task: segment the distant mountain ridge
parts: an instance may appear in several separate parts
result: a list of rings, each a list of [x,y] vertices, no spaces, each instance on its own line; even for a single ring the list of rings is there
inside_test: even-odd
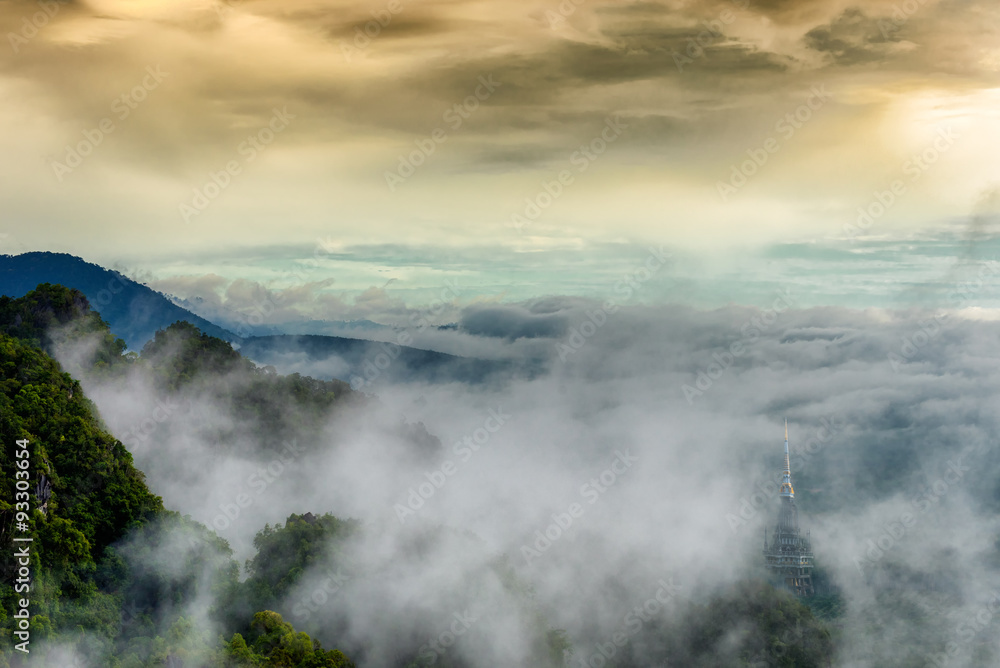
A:
[[[542,371],[542,362],[516,364],[510,361],[462,357],[436,351],[406,347],[397,344],[359,339],[318,335],[278,335],[245,338],[240,345],[240,353],[255,362],[280,367],[289,361],[289,356],[304,356],[306,362],[316,363],[338,358],[348,370],[341,379],[349,381],[353,389],[364,389],[382,381],[401,382],[416,380],[433,383],[448,382],[478,383],[487,382],[514,372],[530,377]]]
[[[237,335],[176,305],[160,293],[130,279],[119,273],[65,253],[30,252],[25,254],[0,256],[0,294],[16,298],[22,297],[42,283],[51,283],[77,289],[85,295],[91,306],[109,324],[114,335],[124,339],[131,350],[138,350],[158,331],[177,321],[189,322],[206,334],[232,342],[240,339]]]
[[[43,283],[65,286],[82,292],[91,306],[110,327],[114,336],[122,338],[131,350],[139,351],[156,333],[179,321],[190,323],[203,333],[236,345],[242,354],[261,364],[273,365],[288,373],[300,371],[316,378],[333,378],[350,382],[355,389],[371,388],[375,382],[404,382],[417,380],[432,383],[460,382],[467,383],[489,382],[511,372],[530,377],[544,371],[540,359],[519,363],[472,358],[358,338],[312,333],[283,332],[276,326],[254,327],[256,331],[272,331],[273,335],[243,337],[233,332],[187,310],[164,295],[121,274],[66,253],[30,252],[18,255],[0,255],[0,294],[16,299],[24,296]],[[368,321],[357,321],[353,323],[325,323],[328,327],[354,325],[360,335],[387,327]],[[324,331],[324,322],[299,323],[299,330]]]

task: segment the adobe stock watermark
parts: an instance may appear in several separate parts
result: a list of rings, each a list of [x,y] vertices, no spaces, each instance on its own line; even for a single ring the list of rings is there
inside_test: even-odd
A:
[[[885,190],[876,190],[868,204],[858,207],[857,211],[858,215],[854,223],[845,223],[842,228],[847,238],[853,239],[870,228],[874,223],[885,215],[909,190],[907,183],[900,177],[890,182]],[[901,164],[902,176],[909,176],[909,183],[915,183],[951,148],[960,136],[952,127],[937,129],[937,135],[928,147],[919,153],[912,155]]]
[[[732,532],[735,533],[744,527],[757,516],[762,507],[778,495],[783,474],[781,470],[775,468],[773,474],[755,484],[756,490],[749,495],[741,498],[739,507],[736,513],[728,513],[725,518]],[[798,470],[805,469],[812,460],[846,425],[834,416],[820,418],[821,427],[808,439],[803,443],[790,443],[790,457],[794,457],[793,469]]]
[[[439,294],[439,297],[431,301],[424,310],[413,314],[409,317],[410,324],[417,329],[417,333],[421,333],[426,329],[430,327],[435,326],[427,316],[436,319],[440,317],[444,311],[445,306],[450,302],[456,300],[460,297],[461,292],[455,279],[442,281],[446,284]]]
[[[382,31],[390,25],[395,15],[401,13],[404,8],[403,0],[390,0],[383,9],[373,10],[370,13],[373,19],[359,25],[355,25],[353,29],[354,35],[349,44],[346,40],[340,40],[340,49],[347,62],[352,62],[354,57],[369,47],[373,41],[381,35]]]
[[[403,346],[407,346],[414,341],[410,332],[403,330],[396,335],[396,343],[384,342],[378,345],[381,350],[363,361],[359,374],[352,375],[349,382],[352,389],[358,391],[372,386],[401,354]],[[455,280],[445,280],[446,285],[441,291],[438,298],[434,299],[426,310],[411,315],[409,319],[410,323],[417,328],[417,334],[432,326],[428,316],[436,319],[443,311],[448,302],[459,298],[461,292]]]
[[[898,373],[904,364],[914,360],[941,332],[949,313],[943,312],[918,322],[918,329],[910,335],[902,338],[900,348],[895,352],[889,352],[887,356],[893,371]],[[1000,264],[995,259],[978,263],[975,281],[963,281],[956,284],[946,297],[950,307],[954,309],[964,308],[989,284],[983,279],[1000,274]]]
[[[320,610],[334,597],[341,592],[343,588],[353,578],[343,574],[339,567],[335,570],[331,567],[321,574],[325,576],[309,593],[302,595],[293,608],[293,615],[297,621],[303,622],[309,619],[312,615]]]
[[[683,54],[675,50],[671,54],[679,73],[683,73],[685,66],[693,64],[697,60],[705,55],[705,49],[722,40],[725,36],[723,28],[734,23],[737,17],[731,9],[727,8],[722,10],[717,19],[701,22],[705,29],[701,31],[694,37],[688,38],[686,47]],[[750,0],[730,0],[733,5],[742,11],[750,5]]]
[[[242,311],[238,312],[240,322],[232,329],[239,338],[244,338],[252,334],[252,328],[262,325],[280,306],[283,297],[281,293],[275,295],[270,290],[264,289],[264,299],[258,299],[249,313]],[[323,239],[318,239],[311,256],[302,261],[303,267],[294,264],[292,269],[283,269],[284,276],[289,277],[301,284],[306,282],[321,266],[321,260],[335,253],[338,247],[337,243],[329,238]]]
[[[565,362],[569,356],[577,352],[607,323],[610,316],[618,312],[619,306],[614,299],[609,299],[596,309],[587,309],[585,313],[587,319],[571,327],[565,341],[556,342],[555,347],[560,361]],[[626,273],[614,286],[614,293],[623,295],[626,300],[641,289],[666,263],[673,256],[661,246],[659,248],[649,247],[649,255],[643,263]]]
[[[238,311],[239,323],[231,330],[241,339],[253,334],[253,328],[264,324],[280,307],[284,299],[283,293],[264,290],[264,298],[257,299],[251,309]],[[307,282],[322,266],[322,261],[338,252],[341,247],[337,240],[329,237],[318,239],[311,255],[302,260],[291,268],[283,270],[283,278],[288,278],[301,285]],[[454,279],[444,280],[445,285],[438,297],[431,301],[427,308],[410,316],[410,323],[419,334],[433,325],[430,318],[436,318],[442,314],[449,300],[458,298],[461,292]],[[370,377],[372,366],[363,363],[362,367],[366,377],[355,376],[350,379],[355,389],[359,389],[369,384],[385,370],[373,365],[378,374]],[[396,339],[396,345],[401,346],[409,345],[412,340],[410,334],[401,332]],[[383,352],[391,352],[393,360],[398,354],[392,343],[386,343],[388,351],[383,348]],[[371,361],[385,366],[385,360],[376,354]]]
[[[129,442],[134,446],[147,441],[160,425],[168,421],[177,413],[184,413],[189,412],[193,402],[189,399],[176,404],[171,395],[157,400],[157,404],[150,413],[148,417],[131,426],[127,435],[132,437]]]
[[[13,52],[19,54],[21,46],[25,45],[47,26],[55,15],[60,11],[62,3],[52,0],[38,0],[37,4],[42,10],[36,12],[30,17],[23,17],[21,27],[18,32],[9,32],[7,36]]]
[[[712,357],[714,361],[709,363],[704,369],[698,371],[693,385],[683,384],[681,389],[690,406],[695,398],[703,395],[713,387],[715,382],[722,377],[736,360],[747,352],[748,348],[773,326],[780,314],[795,304],[789,290],[785,287],[779,294],[770,307],[762,311],[762,313],[747,320],[740,328],[741,338],[731,344],[727,350],[713,353]]]
[[[427,661],[427,665],[432,665],[437,662],[438,658],[444,656],[450,648],[482,618],[481,612],[470,613],[468,609],[460,613],[453,613],[451,622],[444,625],[448,628],[431,638],[418,649],[418,658]]]
[[[100,307],[104,307],[110,304],[118,294],[120,294],[125,288],[125,284],[121,281],[125,277],[115,271],[115,275],[107,282],[106,287],[99,290],[94,296],[93,303],[95,303]]]
[[[563,169],[551,180],[542,180],[540,189],[534,196],[525,198],[525,206],[520,213],[511,214],[511,224],[517,232],[521,233],[530,226],[565,192],[566,188],[574,183],[576,178],[571,169]],[[582,174],[607,151],[610,146],[618,140],[629,125],[621,121],[619,113],[606,117],[603,129],[586,144],[582,144],[567,158],[570,165],[575,168],[576,172]]]
[[[804,624],[796,624],[791,628],[785,628],[777,641],[772,642],[766,651],[748,657],[744,665],[748,668],[770,668],[774,666],[793,666],[797,665],[792,658],[787,656],[790,648],[797,645],[802,647],[803,641],[807,640],[803,632]]]
[[[92,128],[82,131],[83,139],[72,145],[66,145],[64,161],[52,160],[51,165],[57,180],[61,183],[66,176],[82,165],[85,159],[92,154],[103,141],[118,128],[114,119],[110,117],[104,117]],[[169,77],[169,72],[164,72],[157,66],[147,66],[145,75],[139,84],[114,99],[109,108],[119,122],[125,121],[138,106],[147,99],[150,93],[158,88],[165,78]]]
[[[255,498],[259,496],[283,474],[287,467],[299,458],[303,451],[298,445],[296,439],[283,444],[282,452],[265,466],[260,466],[257,471],[248,476],[245,484],[253,490],[253,496],[246,492],[242,491],[235,496],[232,502],[224,503],[219,506],[220,513],[211,520],[211,526],[218,532],[226,531],[234,524],[243,511],[253,505]]]
[[[893,5],[893,10],[889,18],[882,18],[877,21],[877,25],[884,39],[888,39],[893,33],[901,29],[908,21],[923,6],[927,4],[928,0],[905,0],[904,2]]]
[[[567,507],[566,511],[552,514],[552,523],[534,533],[535,540],[532,545],[522,544],[520,551],[525,560],[526,565],[530,565],[533,559],[538,559],[571,528],[573,524],[585,514],[587,507],[579,502],[573,502]],[[607,468],[603,470],[596,476],[582,485],[579,491],[581,497],[591,506],[597,503],[608,490],[617,483],[621,476],[628,472],[639,458],[630,454],[629,449],[615,451],[615,457]]]
[[[974,280],[958,282],[946,297],[951,307],[957,309],[965,308],[987,285],[983,279],[988,277],[1000,275],[1000,262],[994,259],[977,262],[978,269]]]
[[[911,499],[911,505],[914,512],[904,511],[896,518],[884,523],[880,534],[875,538],[866,540],[868,547],[863,558],[855,557],[853,562],[860,575],[865,576],[865,569],[876,565],[893,549],[930,509],[941,503],[951,490],[962,482],[966,474],[973,469],[967,464],[969,458],[985,453],[990,448],[984,444],[967,448],[955,458],[947,460],[943,474],[918,495]]]
[[[385,170],[384,177],[389,191],[393,192],[416,172],[436,152],[438,145],[446,142],[449,137],[446,128],[436,127],[428,136],[415,140],[416,149],[405,155],[399,155],[396,169],[392,171]],[[442,118],[452,132],[458,131],[462,126],[493,94],[503,84],[494,80],[492,73],[478,78],[479,85],[474,89],[473,93],[454,105],[443,113]]]
[[[738,165],[731,165],[731,173],[728,181],[717,181],[716,188],[721,199],[724,203],[741,188],[766,165],[772,155],[776,154],[781,148],[781,141],[774,136],[769,136],[759,147],[747,149],[748,158]],[[819,110],[833,97],[824,84],[811,86],[810,94],[805,103],[780,118],[774,125],[774,129],[786,143],[807,123],[812,119],[815,112]]]
[[[201,186],[194,189],[190,202],[182,202],[178,208],[182,220],[187,223],[205,211],[231,184],[234,177],[242,173],[244,166],[254,161],[289,125],[291,120],[297,117],[293,114],[289,114],[286,106],[281,109],[276,107],[272,109],[273,114],[267,124],[238,145],[237,152],[242,158],[242,162],[235,158],[227,161],[223,168],[216,172],[210,172],[210,179]]]
[[[228,18],[234,14],[236,10],[236,7],[242,4],[244,0],[219,0],[214,3],[214,8],[219,18],[222,19]]]
[[[490,410],[482,425],[455,442],[452,449],[453,453],[461,459],[459,463],[447,458],[436,468],[424,473],[424,481],[408,489],[408,495],[404,503],[397,503],[392,507],[400,524],[404,524],[409,517],[417,514],[425,505],[426,501],[433,497],[459,470],[461,465],[467,464],[477,452],[489,444],[493,436],[511,419],[511,415],[504,413],[501,406]]]
[[[957,639],[948,641],[945,645],[944,652],[926,655],[928,666],[932,665],[938,668],[947,668],[964,651],[973,640],[993,623],[995,617],[1000,610],[1000,593],[994,590],[987,602],[970,614],[955,627],[953,634]]]
[[[550,9],[545,11],[545,17],[548,23],[548,27],[551,29],[564,25],[569,17],[573,15],[579,7],[583,5],[588,0],[561,0],[556,11]]]
[[[903,338],[898,352],[888,352],[887,357],[894,372],[899,372],[903,364],[913,360],[919,352],[941,333],[943,321],[947,319],[949,313],[943,312],[929,318],[925,319],[918,322],[918,329],[910,335]]]
[[[661,613],[679,595],[680,585],[675,585],[672,577],[657,582],[658,587],[655,594],[630,610],[625,614],[619,627],[609,636],[605,642],[600,642],[595,645],[596,649],[586,658],[582,656],[578,659],[580,668],[602,668],[608,664],[621,648],[628,644],[631,638],[641,631],[645,623],[651,622],[655,616]]]

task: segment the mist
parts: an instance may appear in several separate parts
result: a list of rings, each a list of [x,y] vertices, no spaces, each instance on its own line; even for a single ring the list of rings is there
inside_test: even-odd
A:
[[[290,432],[266,445],[215,400],[221,386],[166,396],[139,366],[123,385],[85,374],[84,387],[113,433],[127,444],[150,487],[168,506],[206,525],[231,545],[239,562],[254,556],[253,537],[264,527],[307,512],[357,519],[364,529],[307,571],[277,611],[330,647],[340,647],[362,665],[391,665],[416,651],[431,663],[446,654],[474,666],[525,665],[537,612],[566,633],[574,651],[570,665],[597,665],[601,644],[626,627],[634,665],[653,665],[656,651],[648,635],[655,628],[682,627],[685,616],[728,587],[762,575],[763,532],[776,520],[784,419],[788,419],[793,481],[803,529],[810,531],[817,564],[845,600],[836,666],[979,665],[998,650],[992,618],[1000,597],[996,416],[999,323],[974,310],[798,309],[787,291],[763,308],[733,306],[711,311],[657,305],[613,307],[576,298],[467,309],[455,328],[430,330],[414,341],[434,341],[437,350],[494,359],[545,358],[546,372],[531,379],[515,372],[486,384],[390,382],[386,373],[363,387],[372,398],[331,414],[318,435]],[[533,607],[515,600],[497,577],[500,562],[533,589]],[[294,371],[327,379],[344,367],[294,358]],[[719,665],[742,665],[730,646],[711,649]],[[657,614],[626,622],[631,611],[653,599]],[[69,367],[78,351],[64,350],[60,360]],[[464,633],[444,648],[453,624]],[[902,605],[914,613],[902,619],[893,614]]]

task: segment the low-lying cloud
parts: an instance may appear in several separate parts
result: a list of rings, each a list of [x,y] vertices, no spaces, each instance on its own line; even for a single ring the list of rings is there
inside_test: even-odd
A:
[[[217,530],[245,559],[254,534],[264,526],[307,511],[357,518],[369,529],[351,547],[353,562],[370,565],[365,576],[336,584],[335,604],[312,611],[302,621],[326,643],[365,648],[366,665],[380,665],[421,634],[435,634],[422,619],[441,619],[442,631],[467,605],[454,597],[467,578],[486,578],[473,598],[497,601],[497,612],[460,649],[471,666],[514,662],[527,637],[515,603],[490,595],[489,560],[504,553],[518,575],[534,587],[538,604],[555,627],[566,629],[578,655],[591,656],[593,640],[613,633],[629,609],[655,595],[659,580],[671,577],[683,588],[679,606],[703,601],[722,585],[760,573],[762,531],[775,521],[774,471],[781,466],[782,420],[788,418],[794,485],[804,528],[810,530],[818,562],[845,598],[838,666],[905,665],[956,644],[955,665],[970,665],[997,645],[988,626],[957,628],[964,615],[974,615],[1000,587],[997,556],[998,466],[996,410],[999,322],[925,310],[761,309],[734,306],[707,312],[671,306],[621,307],[563,361],[557,347],[596,305],[569,299],[540,311],[533,303],[468,312],[457,330],[436,330],[433,335],[461,350],[470,339],[497,359],[540,354],[548,372],[480,386],[448,381],[381,384],[377,404],[333,417],[316,443],[289,442],[254,452],[234,440],[223,449],[212,438],[219,433],[239,433],[240,426],[214,406],[210,390],[166,416],[156,412],[162,399],[140,373],[124,389],[89,378],[84,386],[166,504]],[[330,575],[331,564],[310,569],[281,612],[294,621],[295,607]],[[418,448],[395,428],[400,423],[423,424],[442,444]],[[415,535],[440,530],[446,531],[422,553],[408,548]],[[155,427],[136,439],[131,429],[144,421]],[[909,341],[915,348],[894,364],[893,356]],[[452,530],[476,537],[469,541],[446,538]]]

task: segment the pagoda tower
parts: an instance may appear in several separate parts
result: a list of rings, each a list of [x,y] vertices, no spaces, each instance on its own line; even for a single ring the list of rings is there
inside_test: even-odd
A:
[[[765,528],[763,552],[768,569],[783,582],[785,586],[799,596],[811,596],[814,592],[812,581],[813,556],[808,536],[801,536],[791,477],[787,423],[786,419],[785,424],[785,453],[783,477],[779,490],[780,509],[778,521],[769,545]]]

